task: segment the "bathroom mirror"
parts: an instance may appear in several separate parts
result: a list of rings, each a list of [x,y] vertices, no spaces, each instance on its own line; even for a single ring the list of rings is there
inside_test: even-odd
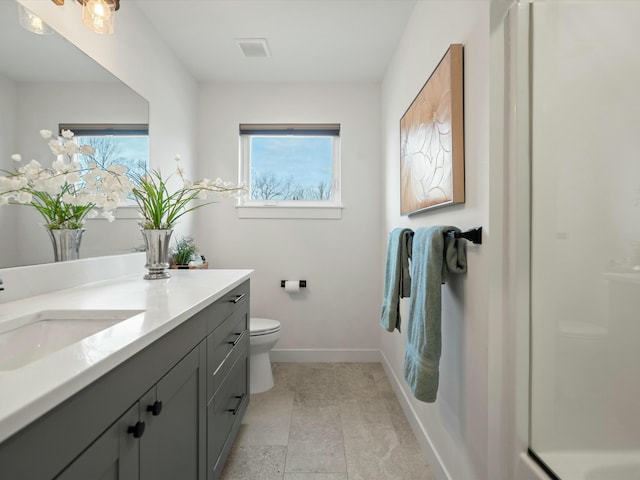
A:
[[[15,167],[10,155],[20,153],[25,160],[36,159],[47,167],[55,158],[39,134],[40,129],[56,131],[59,124],[144,125],[149,123],[149,105],[147,101],[68,41],[56,33],[49,35],[38,35],[21,27],[18,20],[19,5],[13,1],[0,1],[0,76],[0,169],[12,171]],[[42,226],[43,219],[33,207],[18,205],[0,206],[0,268],[53,262],[53,249],[47,233]],[[101,219],[88,220],[80,251],[80,258],[133,252],[142,242],[134,212],[127,208],[119,210],[117,219],[113,224]]]

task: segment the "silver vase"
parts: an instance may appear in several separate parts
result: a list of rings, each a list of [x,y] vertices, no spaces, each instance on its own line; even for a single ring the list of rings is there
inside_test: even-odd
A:
[[[169,249],[170,241],[173,230],[169,229],[160,229],[156,230],[148,229],[141,230],[145,242],[146,250],[146,263],[145,268],[148,268],[148,273],[144,275],[144,279],[162,279],[171,277],[168,271],[169,265]]]
[[[46,228],[52,242],[54,253],[54,258],[55,262],[72,260],[76,260],[80,258],[79,254],[79,250],[83,234],[85,229],[81,228],[77,229],[52,229]]]

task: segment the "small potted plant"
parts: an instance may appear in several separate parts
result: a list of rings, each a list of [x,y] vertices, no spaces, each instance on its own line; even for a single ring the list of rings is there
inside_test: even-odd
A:
[[[198,248],[192,237],[182,237],[175,242],[175,246],[171,250],[171,258],[172,268],[185,269],[189,268],[189,262],[193,259],[194,255],[198,252]]]

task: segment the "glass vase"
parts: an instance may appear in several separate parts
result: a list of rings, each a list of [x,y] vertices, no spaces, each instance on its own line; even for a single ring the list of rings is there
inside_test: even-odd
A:
[[[80,258],[79,254],[79,250],[83,234],[86,229],[52,229],[46,228],[53,246],[55,262],[67,261],[72,260],[76,260]]]
[[[156,230],[150,229],[141,230],[145,242],[146,250],[146,266],[148,273],[144,275],[144,279],[162,279],[171,277],[168,271],[169,265],[169,251],[170,241],[173,229],[160,229]]]

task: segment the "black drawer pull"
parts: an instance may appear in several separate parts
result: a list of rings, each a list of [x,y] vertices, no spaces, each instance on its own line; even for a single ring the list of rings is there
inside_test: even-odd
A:
[[[229,301],[233,303],[235,304],[238,303],[241,299],[245,297],[246,293],[241,293],[243,294],[238,295],[232,300]]]
[[[245,394],[241,394],[243,395],[233,397],[236,399],[238,399],[238,402],[235,408],[233,409],[228,409],[227,411],[233,413],[231,414],[236,415],[239,409],[242,404]]]
[[[155,401],[152,405],[148,405],[146,411],[151,412],[153,416],[157,416],[161,414],[163,404],[162,401]]]
[[[132,434],[134,438],[139,438],[144,434],[145,428],[145,423],[140,421],[139,421],[133,426],[129,426],[127,432],[127,433]]]
[[[244,333],[245,332],[239,332],[241,333],[236,333],[234,334],[238,336],[232,341],[228,341],[227,343],[232,345],[232,348],[235,347],[242,337]]]

